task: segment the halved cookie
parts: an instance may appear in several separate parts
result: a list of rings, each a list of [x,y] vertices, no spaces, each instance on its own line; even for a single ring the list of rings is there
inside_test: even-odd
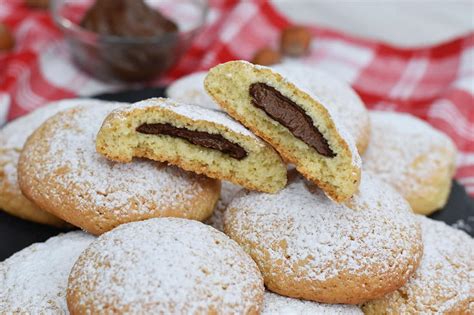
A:
[[[154,98],[123,107],[111,113],[105,120],[97,136],[96,143],[97,151],[109,159],[121,162],[129,162],[134,157],[143,157],[176,165],[186,170],[206,175],[212,178],[224,179],[243,186],[249,189],[265,192],[275,192],[283,188],[286,183],[286,168],[278,154],[268,145],[242,126],[223,113],[197,106],[182,104],[163,98]]]
[[[288,161],[294,164],[299,172],[323,189],[328,196],[336,201],[346,200],[356,192],[360,181],[360,158],[352,138],[330,112],[328,108],[314,95],[307,89],[303,90],[304,84],[299,82],[295,85],[290,77],[286,78],[269,68],[255,65],[244,61],[233,61],[216,66],[210,70],[205,80],[205,88],[215,101],[233,117],[238,120],[257,135],[268,142]]]

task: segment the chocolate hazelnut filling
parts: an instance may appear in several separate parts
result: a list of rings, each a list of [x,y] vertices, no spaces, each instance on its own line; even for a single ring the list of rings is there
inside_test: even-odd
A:
[[[302,108],[288,98],[284,96],[274,88],[264,83],[252,83],[249,89],[249,93],[252,98],[252,104],[266,112],[270,117],[289,129],[292,134],[317,151],[321,155],[332,158],[336,156],[329,146],[327,141],[318,129],[313,125],[313,121],[305,112]]]
[[[80,23],[83,28],[98,35],[97,41],[83,40],[81,36],[71,39],[74,60],[85,69],[100,78],[107,80],[114,80],[137,81],[148,80],[163,72],[176,62],[185,49],[185,43],[187,39],[182,38],[178,33],[179,29],[178,25],[156,9],[151,7],[143,0],[94,0],[92,5],[85,14]]]
[[[234,159],[241,160],[247,156],[247,152],[240,146],[226,139],[222,136],[218,134],[212,134],[205,132],[189,130],[185,128],[176,127],[166,123],[156,123],[152,124],[143,124],[136,128],[137,132],[145,134],[160,135],[166,135],[179,138],[184,139],[193,144],[216,150],[228,155]]]
[[[133,38],[158,36],[177,31],[178,27],[175,23],[167,18],[158,11],[148,6],[144,0],[97,0],[86,13],[80,23],[82,27],[90,31],[103,35],[110,35]]]

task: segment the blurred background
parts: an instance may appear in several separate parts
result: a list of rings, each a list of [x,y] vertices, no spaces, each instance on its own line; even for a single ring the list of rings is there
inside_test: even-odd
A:
[[[374,39],[401,46],[411,46],[428,45],[442,42],[474,30],[474,1],[393,1],[341,0],[337,1],[323,0],[271,0],[277,8],[292,19],[299,22],[315,24],[335,29],[355,35]]]

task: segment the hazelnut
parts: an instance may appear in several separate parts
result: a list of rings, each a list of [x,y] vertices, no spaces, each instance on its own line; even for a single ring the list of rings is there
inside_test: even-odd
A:
[[[270,48],[263,48],[256,52],[256,53],[252,59],[252,63],[267,66],[279,63],[281,60],[281,54],[277,51],[274,50]]]
[[[33,8],[44,9],[48,9],[49,7],[49,0],[25,0],[26,5]]]
[[[4,51],[11,50],[14,46],[14,39],[11,33],[8,28],[5,24],[0,23],[0,51]]]
[[[290,26],[282,31],[281,36],[280,47],[283,54],[295,57],[302,56],[308,52],[312,37],[310,32],[307,28],[300,26]]]

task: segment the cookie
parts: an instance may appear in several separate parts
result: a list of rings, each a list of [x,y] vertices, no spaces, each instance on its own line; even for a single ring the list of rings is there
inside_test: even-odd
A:
[[[210,225],[220,231],[224,232],[224,217],[225,211],[227,207],[232,200],[235,195],[243,188],[239,186],[226,181],[221,182],[221,194],[213,213],[211,217],[204,222]]]
[[[446,203],[450,192],[452,180],[455,171],[456,155],[456,148],[450,138],[419,119],[408,114],[374,111],[370,113],[372,129],[372,135],[368,149],[363,158],[363,164],[364,168],[376,174],[382,179],[390,184],[404,196],[410,204],[414,212],[427,215],[443,207]]]
[[[121,162],[129,162],[134,157],[143,157],[157,161],[166,162],[186,170],[205,175],[209,177],[229,181],[253,190],[273,193],[283,188],[286,183],[286,167],[277,153],[270,146],[222,112],[215,111],[197,106],[180,103],[164,98],[156,98],[146,100],[124,107],[112,112],[105,120],[97,136],[96,147],[98,152],[111,160]]]
[[[166,96],[172,99],[183,103],[197,105],[211,109],[218,110],[222,110],[213,100],[206,92],[204,88],[204,80],[207,74],[207,71],[200,71],[184,76],[170,84],[166,91]]]
[[[294,315],[307,315],[316,314],[321,315],[325,314],[332,315],[341,315],[345,314],[362,315],[363,313],[359,307],[353,305],[333,304],[324,304],[311,301],[307,301],[283,296],[267,291],[266,290],[264,297],[264,307],[261,315],[285,315],[289,314]]]
[[[326,303],[356,304],[380,297],[402,286],[417,267],[422,255],[421,231],[407,202],[394,190],[388,185],[367,174],[363,174],[359,192],[347,202],[338,204],[331,201],[315,186],[299,177],[294,178],[284,190],[274,195],[245,191],[239,192],[228,207],[224,219],[224,229],[227,234],[244,248],[256,262],[264,277],[266,288],[281,295]]]
[[[39,223],[57,226],[64,226],[66,223],[53,215],[41,210],[40,208],[23,196],[17,181],[17,165],[20,153],[28,137],[46,120],[50,117],[63,110],[80,105],[87,105],[100,106],[106,102],[88,99],[71,99],[53,102],[46,106],[36,110],[9,123],[0,130],[0,208],[10,214],[21,218]]]
[[[364,314],[474,314],[474,240],[464,232],[455,229],[442,222],[437,221],[418,215],[417,220],[421,224],[424,247],[424,253],[419,267],[407,283],[402,287],[378,300],[372,301],[363,305]]]
[[[95,138],[105,117],[113,110],[124,105],[104,104],[100,106],[85,106],[61,112],[48,120],[28,139],[20,156],[18,173],[20,187],[25,196],[45,210],[93,234],[100,234],[113,228],[120,224],[154,217],[173,216],[204,220],[210,216],[219,196],[220,182],[156,162],[139,160],[127,164],[110,162],[95,151]]]
[[[267,67],[259,66],[243,61],[233,61],[216,66],[210,70],[205,80],[205,88],[215,101],[232,116],[260,137],[272,145],[281,155],[285,160],[295,165],[299,172],[323,189],[328,196],[334,200],[340,202],[349,198],[357,191],[360,178],[360,158],[351,136],[345,132],[343,128],[336,118],[324,104],[305,87],[303,83],[294,84],[289,81],[281,75]]]
[[[101,236],[83,252],[72,269],[67,290],[67,301],[71,314],[98,313],[169,314],[260,314],[264,291],[262,279],[257,267],[250,257],[233,241],[224,234],[209,226],[196,221],[176,218],[161,218],[125,224]]]
[[[73,265],[80,254],[95,238],[83,232],[74,231],[51,238],[45,242],[33,244],[0,263],[0,314],[68,314],[66,300],[66,291],[69,274]]]
[[[293,61],[287,62],[273,66],[272,68],[284,76],[292,76],[305,83],[310,91],[323,101],[323,104],[327,106],[338,119],[343,126],[352,136],[356,143],[357,151],[361,154],[366,151],[370,136],[370,124],[369,113],[361,99],[357,94],[348,84],[333,77],[327,73],[313,66]]]

